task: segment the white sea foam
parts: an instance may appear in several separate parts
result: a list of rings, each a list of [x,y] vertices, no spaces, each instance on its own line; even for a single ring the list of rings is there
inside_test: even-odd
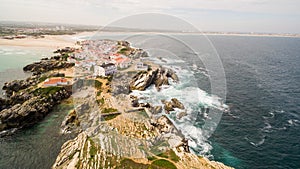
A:
[[[261,138],[261,140],[257,141],[258,142],[253,141],[246,136],[245,139],[246,140],[252,145],[256,147],[257,147],[265,143],[266,137],[266,135],[262,135]]]
[[[179,77],[180,81],[181,82],[177,83],[170,81],[170,86],[164,86],[162,90],[159,91],[158,92],[154,86],[150,86],[147,90],[143,91],[133,91],[133,95],[139,97],[140,102],[147,102],[153,105],[163,105],[160,100],[171,100],[172,98],[176,98],[185,105],[187,114],[186,116],[180,119],[176,119],[176,112],[180,112],[178,110],[173,113],[167,115],[173,123],[185,136],[189,141],[189,146],[197,153],[203,155],[207,155],[212,148],[207,139],[210,136],[207,136],[208,130],[214,130],[216,125],[212,118],[214,117],[209,115],[215,111],[224,111],[228,110],[228,106],[223,103],[221,99],[217,96],[211,95],[197,87],[192,87],[196,85],[195,84],[192,73],[189,70],[182,69],[175,71]],[[202,113],[200,118],[206,121],[210,121],[208,126],[204,129],[196,125],[198,124],[197,120],[199,117],[199,112]],[[211,109],[211,112],[201,112],[202,107]]]
[[[20,55],[25,55],[29,53],[26,52],[18,51],[14,53]]]
[[[262,129],[263,132],[271,132],[272,131],[272,127],[270,123],[266,121],[264,123],[265,125]]]
[[[300,124],[299,120],[295,119],[290,119],[286,122],[288,122],[288,126],[292,126],[290,127],[294,126],[298,126]]]
[[[263,116],[264,119],[270,119],[274,118],[275,115],[273,111],[270,111],[269,114],[269,116]]]

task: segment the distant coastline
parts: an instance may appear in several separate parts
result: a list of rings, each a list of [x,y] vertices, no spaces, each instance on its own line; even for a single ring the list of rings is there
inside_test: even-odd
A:
[[[0,46],[13,46],[32,47],[42,47],[51,49],[55,50],[59,48],[62,48],[66,46],[73,47],[79,47],[74,43],[77,41],[77,37],[84,36],[90,36],[96,33],[94,32],[82,32],[72,35],[44,35],[44,37],[42,38],[35,38],[30,36],[25,38],[19,39],[6,39],[0,38]]]

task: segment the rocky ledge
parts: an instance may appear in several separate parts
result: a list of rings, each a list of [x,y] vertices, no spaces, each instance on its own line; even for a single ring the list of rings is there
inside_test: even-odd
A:
[[[76,64],[67,62],[54,59],[49,59],[51,60],[41,60],[40,62],[36,62],[28,65],[23,68],[24,71],[26,71],[38,73],[42,73],[50,71],[50,70],[59,69],[72,67]]]
[[[13,97],[23,98],[24,99],[19,99],[20,103],[18,103],[11,105],[7,105],[7,107],[0,112],[0,131],[1,131],[13,128],[19,128],[28,127],[40,121],[52,110],[54,106],[58,104],[64,99],[70,97],[71,93],[63,87],[51,87],[47,88],[38,88],[28,93],[22,93]],[[7,100],[13,103],[16,101]]]

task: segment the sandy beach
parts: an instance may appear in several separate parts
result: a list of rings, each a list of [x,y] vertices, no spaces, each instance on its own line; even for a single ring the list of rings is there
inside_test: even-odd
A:
[[[72,35],[45,35],[45,37],[43,38],[39,38],[29,37],[22,39],[15,39],[11,40],[5,39],[0,38],[0,46],[12,46],[31,47],[42,47],[49,48],[54,50],[60,48],[67,47],[80,47],[74,43],[78,40],[78,37],[86,36],[90,36],[95,34],[97,32],[83,32]]]

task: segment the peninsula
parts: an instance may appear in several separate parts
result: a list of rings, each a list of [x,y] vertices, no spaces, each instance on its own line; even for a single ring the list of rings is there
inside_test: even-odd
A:
[[[79,47],[67,47],[56,50],[54,56],[28,65],[23,68],[24,71],[32,72],[32,76],[24,80],[16,80],[5,84],[3,88],[6,92],[7,99],[0,99],[0,136],[11,134],[16,130],[29,127],[40,121],[58,104],[67,99],[74,107],[65,118],[61,125],[61,134],[67,134],[72,133],[77,135],[75,138],[64,143],[52,168],[163,168],[167,169],[206,168],[216,168],[221,169],[232,168],[218,162],[211,161],[206,158],[195,155],[189,150],[189,142],[166,115],[178,111],[176,118],[183,118],[186,113],[186,108],[177,97],[170,100],[161,100],[163,106],[153,105],[149,103],[140,102],[140,96],[133,95],[132,91],[139,90],[143,91],[154,85],[158,92],[171,83],[181,83],[175,70],[147,61],[148,53],[142,49],[134,48],[126,41],[102,40],[84,40],[76,43]]]

